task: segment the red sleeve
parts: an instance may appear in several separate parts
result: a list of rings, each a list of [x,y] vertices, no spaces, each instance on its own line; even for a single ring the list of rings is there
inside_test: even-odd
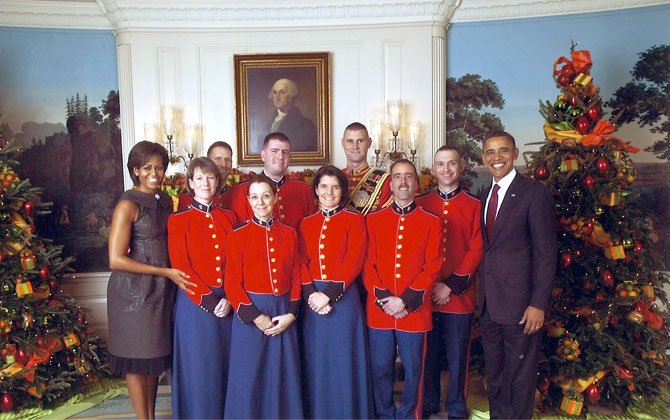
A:
[[[202,302],[202,297],[212,293],[211,289],[206,285],[198,274],[193,268],[191,258],[189,254],[188,233],[188,219],[186,215],[174,214],[168,218],[168,249],[171,266],[184,272],[189,276],[189,281],[195,283],[196,287],[188,289],[195,294],[186,294],[196,305],[200,306]]]
[[[372,220],[368,215],[367,222],[367,227],[368,239],[366,256],[363,271],[363,282],[365,287],[369,294],[375,295],[375,289],[380,290],[387,290],[383,284],[379,275],[377,266],[378,264],[376,251],[377,247],[375,232],[374,220]]]
[[[351,219],[351,223],[348,230],[348,235],[346,243],[346,252],[343,261],[347,262],[340,267],[341,271],[337,277],[337,280],[342,280],[345,284],[345,290],[352,284],[356,277],[360,274],[364,264],[366,251],[368,243],[368,235],[364,218],[360,214],[356,214]]]
[[[227,262],[225,266],[225,277],[224,288],[228,299],[236,312],[240,317],[240,310],[244,307],[250,308],[259,314],[246,292],[244,286],[244,275],[243,266],[244,254],[243,249],[245,240],[242,235],[235,231],[230,235],[226,250]],[[247,320],[243,319],[243,322],[248,323]]]
[[[472,235],[470,239],[468,248],[462,260],[458,266],[454,271],[455,274],[460,275],[473,275],[478,268],[483,256],[483,238],[481,228],[480,216],[481,208],[481,203],[477,200],[476,205],[472,206],[471,210],[472,220]]]

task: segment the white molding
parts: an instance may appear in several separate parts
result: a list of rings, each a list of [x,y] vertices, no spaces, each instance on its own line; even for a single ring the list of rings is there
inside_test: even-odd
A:
[[[23,0],[0,0],[0,25],[5,26],[32,27],[67,28],[88,29],[112,29],[109,19],[104,14],[96,3],[92,2],[54,1]]]
[[[280,2],[273,0],[240,1],[230,0],[167,0],[159,2],[155,0],[105,0],[87,1],[0,0],[0,25],[8,26],[107,29],[242,29],[273,28],[310,28],[331,26],[390,25],[403,24],[460,22],[531,17],[604,11],[667,4],[667,0],[389,0],[284,0]]]

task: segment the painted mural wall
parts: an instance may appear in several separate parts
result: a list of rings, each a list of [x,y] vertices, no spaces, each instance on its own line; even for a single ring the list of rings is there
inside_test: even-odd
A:
[[[65,246],[64,253],[77,257],[74,267],[78,272],[108,271],[107,242],[113,207],[123,189],[121,137],[118,126],[119,112],[116,49],[115,37],[112,31],[39,29],[0,27],[0,113],[23,151],[17,171],[23,179],[29,178],[32,184],[44,188],[43,201],[53,202],[52,213],[37,219],[38,234]]]

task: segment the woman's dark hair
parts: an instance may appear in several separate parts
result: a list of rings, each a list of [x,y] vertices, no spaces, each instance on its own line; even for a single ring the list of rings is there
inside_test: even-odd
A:
[[[134,169],[139,168],[146,164],[151,157],[152,156],[158,156],[162,159],[163,166],[166,170],[169,162],[167,150],[162,145],[158,143],[147,141],[140,141],[132,147],[129,153],[128,158],[127,166],[129,173],[134,185],[139,185],[139,177],[135,174]]]
[[[249,182],[249,187],[253,184],[265,183],[269,185],[272,191],[276,196],[277,192],[277,188],[276,184],[277,183],[272,180],[266,175],[261,173],[256,175],[252,178],[251,178]]]
[[[196,169],[200,169],[202,173],[215,176],[217,183],[217,189],[219,188],[221,181],[221,176],[217,166],[212,160],[206,157],[197,157],[192,159],[188,166],[186,176],[187,180],[192,180]],[[194,197],[194,192],[189,182],[187,182],[187,190],[190,195]]]
[[[325,176],[332,176],[337,178],[342,192],[342,196],[338,205],[340,205],[348,202],[349,198],[348,183],[348,179],[341,170],[336,167],[332,165],[325,165],[318,169],[316,173],[313,178],[312,185],[312,189],[314,197],[318,200],[317,189],[322,177]]]

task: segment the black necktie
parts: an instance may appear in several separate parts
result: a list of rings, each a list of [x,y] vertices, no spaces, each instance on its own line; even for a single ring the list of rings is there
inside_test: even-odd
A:
[[[492,238],[493,234],[494,223],[496,218],[496,214],[498,203],[498,192],[500,188],[499,184],[494,184],[489,200],[487,208],[486,221],[486,227],[487,237],[489,240]]]

